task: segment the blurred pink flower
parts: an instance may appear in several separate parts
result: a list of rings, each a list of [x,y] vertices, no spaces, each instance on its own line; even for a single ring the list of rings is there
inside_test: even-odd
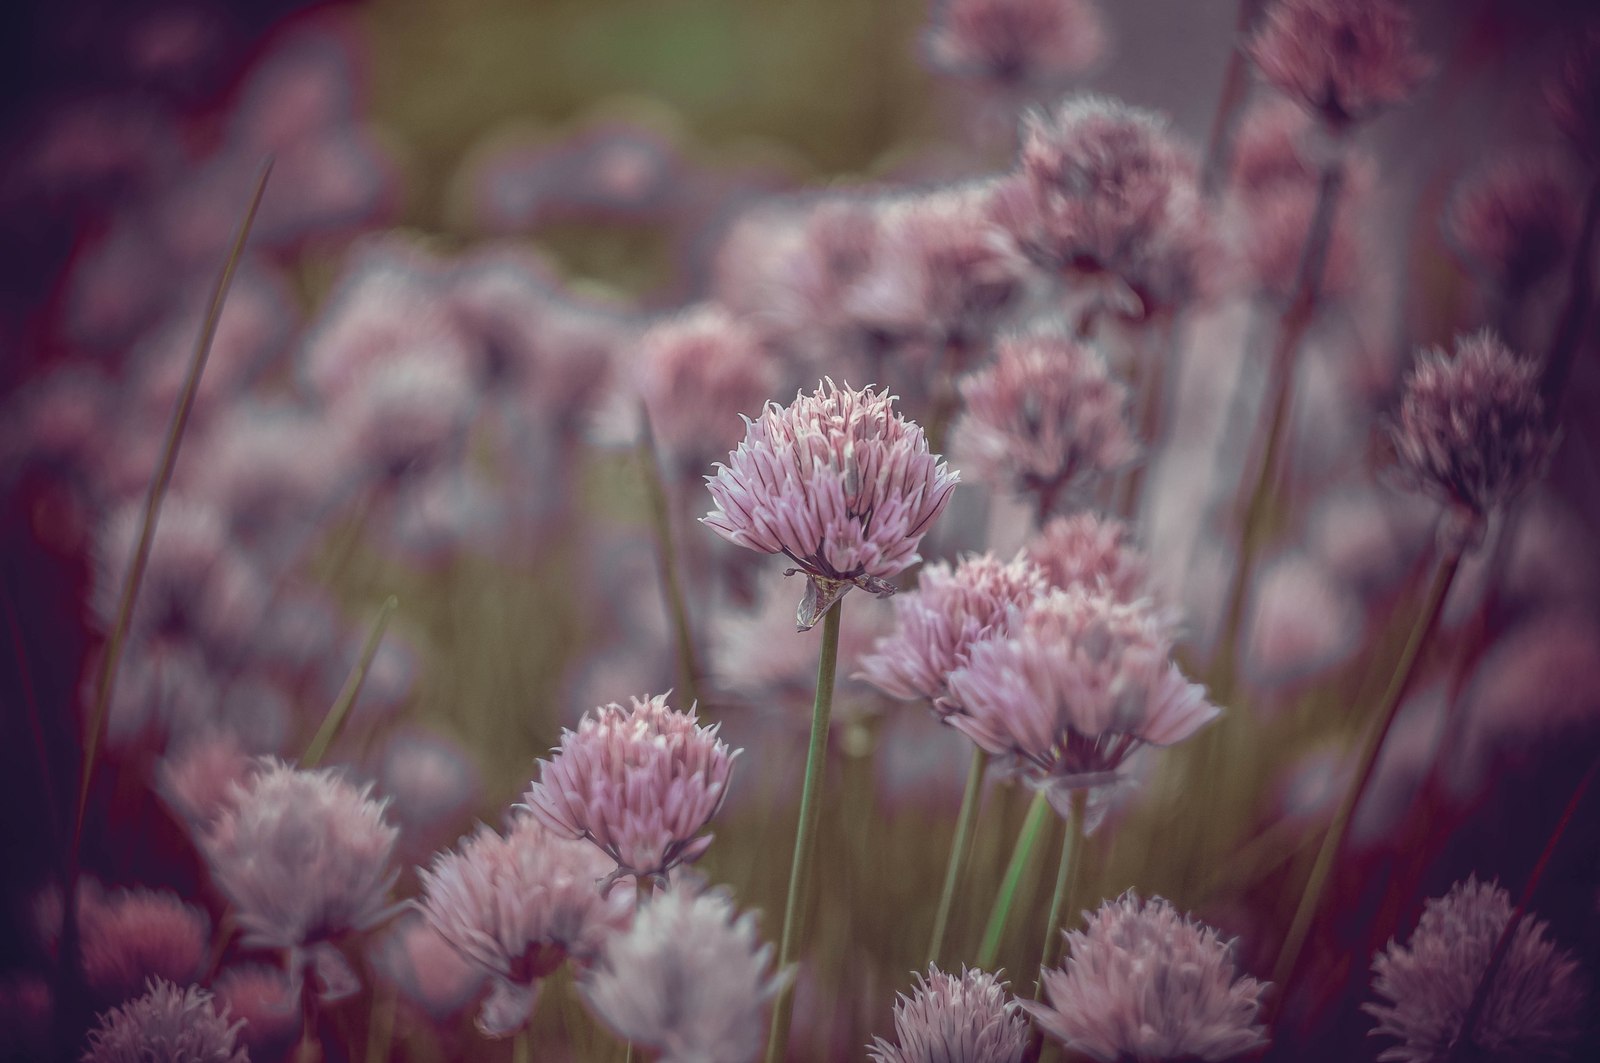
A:
[[[1277,559],[1257,580],[1253,590],[1244,664],[1251,679],[1269,687],[1300,681],[1349,658],[1361,644],[1366,620],[1358,602],[1326,568],[1299,555]]]
[[[1008,619],[1046,589],[1042,574],[1031,562],[1019,557],[1007,563],[987,553],[963,557],[953,569],[947,562],[934,562],[921,569],[916,589],[895,598],[896,631],[877,640],[872,653],[861,660],[859,676],[894,698],[925,701],[939,715],[963,711],[950,695],[947,683],[950,673],[966,663],[972,645],[1005,632]]]
[[[1469,177],[1458,186],[1444,219],[1446,238],[1468,267],[1514,300],[1556,270],[1567,258],[1579,228],[1575,191],[1566,169],[1552,159],[1514,158],[1497,163]]]
[[[995,975],[975,968],[963,968],[960,976],[948,974],[930,965],[927,976],[916,974],[917,984],[912,996],[898,995],[894,1010],[896,1045],[877,1037],[867,1051],[874,1063],[1021,1063],[1029,1043],[1029,1026],[1020,1005],[1007,997],[1006,984]]]
[[[1314,185],[1320,176],[1316,156],[1319,150],[1312,119],[1295,103],[1279,96],[1252,104],[1242,115],[1233,137],[1230,164],[1233,193],[1244,196],[1290,184]]]
[[[1041,268],[1079,287],[1110,285],[1105,306],[1133,322],[1168,313],[1202,293],[1204,274],[1214,271],[1217,256],[1208,216],[1198,194],[1198,164],[1191,150],[1174,138],[1161,116],[1105,97],[1083,95],[1069,98],[1053,111],[1031,110],[1024,118],[1020,170],[996,184],[991,211],[1025,256]]]
[[[1192,1058],[1209,1061],[1228,1060],[1268,1043],[1265,1030],[1258,1020],[1265,985],[1252,977],[1237,975],[1231,948],[1213,929],[1191,919],[1157,896],[1146,902],[1131,891],[1087,914],[1085,930],[1064,931],[1069,955],[1062,968],[1044,970],[1043,981],[1048,1004],[1023,1003],[1046,1033],[1070,1049],[1105,1063],[1121,1060],[1158,1061]]]
[[[146,1063],[152,1061],[175,1063],[248,1063],[247,1050],[237,1045],[239,1022],[230,1022],[225,1009],[220,1015],[213,1005],[212,994],[197,986],[180,989],[170,981],[155,979],[143,996],[99,1016],[98,1028],[90,1032],[82,1063]]]
[[[761,408],[777,386],[777,371],[756,332],[715,304],[705,304],[654,325],[640,338],[637,349],[637,386],[648,413],[655,438],[673,460],[675,473],[686,478],[700,475],[713,459],[737,445],[736,417]]]
[[[1382,108],[1406,101],[1432,69],[1432,63],[1413,49],[1411,14],[1395,0],[1276,0],[1247,49],[1265,81],[1337,129],[1368,118]]]
[[[157,769],[157,789],[169,806],[194,830],[207,829],[230,805],[236,792],[260,763],[245,751],[237,736],[230,730],[214,729],[189,736],[163,757]]]
[[[441,854],[420,875],[423,890],[422,909],[428,921],[460,954],[492,975],[496,983],[478,1018],[478,1027],[489,1037],[507,1037],[524,1027],[532,1010],[538,980],[548,976],[569,956],[582,965],[592,961],[608,936],[626,925],[633,903],[627,892],[602,893],[599,883],[612,866],[592,845],[552,834],[532,815],[518,815],[504,836],[483,825],[456,850]]]
[[[1401,1042],[1384,1050],[1377,1059],[1402,1063],[1441,1063],[1454,1056],[1458,1039],[1465,1037],[1470,1058],[1509,1062],[1535,1058],[1559,1058],[1581,1034],[1588,1020],[1588,984],[1575,957],[1549,939],[1545,922],[1529,913],[1520,919],[1473,1030],[1460,1029],[1495,946],[1512,915],[1512,904],[1506,890],[1473,877],[1458,883],[1443,897],[1429,900],[1407,946],[1392,941],[1373,961],[1373,991],[1385,1002],[1362,1005],[1379,1022],[1370,1034],[1397,1038]]]
[[[214,980],[213,989],[217,1000],[232,1017],[240,1021],[238,1036],[257,1063],[282,1057],[292,1042],[300,1035],[303,1021],[301,1003],[288,978],[281,969],[258,964],[245,964],[228,967]]]
[[[405,997],[421,1006],[431,1016],[440,1019],[455,1015],[479,996],[491,976],[482,966],[464,956],[419,912],[414,911],[398,917],[384,935],[373,955],[374,966],[380,974],[396,986]]]
[[[200,841],[215,883],[228,899],[248,944],[291,951],[291,974],[298,976],[302,960],[297,951],[344,934],[370,928],[393,912],[387,895],[398,874],[391,861],[399,832],[384,819],[384,804],[370,798],[370,785],[357,788],[334,769],[300,770],[269,758],[249,780],[234,790],[234,799]]]
[[[1047,795],[1064,815],[1071,790],[1089,789],[1091,825],[1118,782],[1123,761],[1143,745],[1167,746],[1183,740],[1220,714],[1199,685],[1188,683],[1171,659],[1171,637],[1166,624],[1146,603],[1120,603],[1104,591],[1079,585],[1038,598],[1009,623],[1006,635],[973,645],[967,663],[949,676],[950,696],[966,710],[948,720],[989,753],[1006,758],[1012,769]]]
[[[83,983],[100,1003],[119,1003],[140,994],[148,977],[188,983],[201,976],[210,941],[210,922],[203,910],[183,902],[174,892],[143,889],[106,891],[97,880],[85,879],[79,885],[78,916]],[[35,911],[42,937],[52,950],[58,946],[63,915],[60,890],[52,889],[38,899]]]
[[[1048,514],[1060,500],[1081,494],[1100,477],[1124,467],[1136,458],[1140,450],[1127,420],[1128,390],[1109,375],[1103,360],[1094,350],[1061,334],[1040,332],[1002,338],[993,364],[962,379],[960,389],[966,407],[955,427],[955,448],[984,480],[1038,498],[1040,514]]]
[[[807,592],[797,615],[797,628],[807,631],[853,585],[880,596],[894,593],[888,580],[920,558],[917,549],[930,524],[943,510],[959,477],[929,450],[921,428],[893,411],[891,395],[837,387],[828,379],[812,396],[801,395],[787,408],[770,402],[757,420],[747,423],[746,438],[706,482],[717,507],[701,521],[729,542],[765,553],[784,553],[808,578]]]
[[[1391,430],[1401,472],[1408,481],[1480,520],[1492,509],[1507,502],[1540,474],[1556,444],[1539,393],[1539,366],[1513,353],[1493,332],[1488,330],[1457,338],[1453,352],[1437,348],[1422,351],[1406,381],[1398,423]]]
[[[927,60],[934,69],[960,77],[991,82],[999,86],[1029,85],[1052,88],[1086,72],[1102,59],[1107,49],[1107,31],[1098,7],[1090,0],[941,0],[935,6],[925,38]]]
[[[576,731],[564,730],[553,758],[539,761],[540,775],[525,795],[526,804],[544,825],[560,836],[590,840],[615,862],[612,879],[628,874],[640,880],[665,875],[672,867],[699,859],[713,839],[698,833],[708,825],[726,797],[734,759],[739,755],[717,737],[718,725],[699,727],[694,711],[672,710],[664,695],[631,698],[631,708],[614,703],[586,712]]]
[[[1118,519],[1086,511],[1069,516],[1052,518],[1024,548],[1027,560],[1038,567],[1048,586],[1065,589],[1080,584],[1093,588],[1102,588],[1118,601],[1132,602],[1149,597],[1152,591],[1149,558],[1136,542],[1130,526]]]
[[[630,929],[609,939],[595,968],[580,986],[591,1009],[621,1038],[659,1052],[662,1063],[748,1063],[758,1055],[766,1038],[766,1007],[790,978],[790,971],[771,973],[772,946],[759,944],[754,913],[739,916],[730,896],[722,890],[700,891],[681,881],[641,905]]]
[[[473,757],[460,743],[442,735],[420,730],[408,730],[392,736],[385,745],[378,771],[378,786],[388,796],[397,819],[407,828],[423,829],[462,817],[478,795],[479,786]]]
[[[285,540],[295,541],[295,531],[309,527],[324,514],[346,465],[338,448],[337,432],[327,421],[295,405],[244,401],[231,406],[203,437],[203,460],[184,468],[187,491],[215,507],[226,517],[233,533],[266,556],[287,561],[281,554]]]

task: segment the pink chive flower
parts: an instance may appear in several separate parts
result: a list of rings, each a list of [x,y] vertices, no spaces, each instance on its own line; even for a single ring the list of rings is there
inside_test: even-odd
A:
[[[1422,351],[1405,385],[1399,418],[1391,432],[1402,477],[1479,521],[1492,509],[1509,501],[1541,472],[1556,444],[1539,392],[1539,370],[1533,362],[1515,355],[1492,331],[1457,338],[1453,353],[1437,348]]]
[[[1060,334],[1042,332],[1001,339],[993,364],[964,378],[959,385],[965,408],[955,427],[955,448],[984,480],[1036,497],[1041,513],[1049,513],[1060,499],[1081,493],[1099,477],[1122,468],[1138,457],[1139,449],[1127,419],[1128,389],[1110,376],[1101,357],[1089,347]]]
[[[922,568],[916,590],[894,598],[897,626],[893,633],[877,640],[872,653],[861,661],[859,676],[894,698],[926,701],[940,716],[962,710],[950,697],[947,681],[951,672],[966,663],[971,646],[1005,631],[1009,616],[1045,591],[1045,582],[1039,568],[1021,557],[1005,563],[989,553],[964,557],[954,567],[939,561]]]
[[[1273,563],[1255,585],[1247,638],[1246,671],[1252,679],[1269,688],[1298,682],[1346,660],[1361,643],[1365,620],[1360,603],[1326,567],[1301,556],[1287,556]]]
[[[1363,1009],[1379,1020],[1371,1035],[1397,1038],[1401,1042],[1386,1049],[1376,1058],[1401,1063],[1442,1063],[1454,1053],[1457,1040],[1466,1037],[1468,1058],[1510,1062],[1534,1058],[1562,1058],[1586,1025],[1588,989],[1576,959],[1549,939],[1545,922],[1529,914],[1520,919],[1473,1030],[1460,1029],[1496,944],[1513,913],[1509,895],[1497,885],[1471,878],[1454,886],[1445,897],[1430,899],[1407,946],[1393,942],[1373,960],[1373,990],[1384,1002],[1363,1004]]]
[[[539,980],[549,975],[569,956],[582,965],[593,960],[607,936],[626,925],[633,901],[624,891],[604,896],[598,884],[612,866],[592,845],[551,834],[536,818],[524,814],[516,818],[504,836],[483,825],[456,850],[441,854],[420,875],[423,889],[422,908],[427,922],[467,960],[494,977],[494,986],[478,1017],[478,1028],[490,1037],[508,1037],[527,1025]]]
[[[1146,902],[1131,891],[1086,915],[1086,929],[1064,932],[1069,956],[1062,967],[1042,972],[1047,1004],[1024,1003],[1046,1033],[1068,1048],[1101,1061],[1228,1060],[1268,1043],[1265,1031],[1258,1021],[1265,984],[1251,977],[1237,975],[1229,944],[1213,929],[1184,916],[1159,896]]]
[[[1370,117],[1382,108],[1406,101],[1432,69],[1432,64],[1412,48],[1412,16],[1394,0],[1278,0],[1267,13],[1263,25],[1248,45],[1248,52],[1265,81],[1337,129]]]
[[[1106,287],[1105,303],[1123,317],[1137,322],[1168,313],[1203,292],[1202,277],[1217,259],[1210,223],[1199,196],[1197,161],[1192,150],[1173,137],[1163,117],[1104,97],[1086,95],[1070,98],[1053,111],[1033,110],[1024,117],[1020,171],[994,185],[991,214],[1027,259],[1075,288]]]
[[[679,475],[698,476],[717,455],[729,451],[738,441],[737,431],[727,430],[741,413],[761,407],[777,385],[777,371],[757,332],[716,305],[705,305],[654,325],[640,338],[637,358],[638,385],[656,438],[672,459]]]
[[[98,1027],[90,1033],[82,1063],[248,1063],[247,1051],[237,1045],[238,1022],[230,1022],[226,1010],[218,1014],[211,994],[195,985],[181,990],[169,981],[156,979],[143,996],[100,1015]]]
[[[300,1000],[289,980],[281,969],[260,964],[243,964],[226,968],[217,978],[213,987],[217,999],[241,1024],[239,1035],[254,1059],[281,1059],[302,1030],[303,1018]]]
[[[525,795],[526,804],[544,825],[561,837],[587,839],[615,862],[611,880],[628,874],[638,879],[664,876],[672,867],[698,859],[710,845],[713,835],[700,835],[725,800],[736,752],[716,736],[720,725],[699,726],[693,709],[687,712],[671,709],[664,695],[631,698],[631,708],[614,703],[587,712],[576,730],[564,730],[553,758],[539,761],[540,775]]]
[[[1171,659],[1171,634],[1162,617],[1145,603],[1120,603],[1103,590],[1079,586],[1047,593],[1011,620],[1007,634],[972,646],[968,662],[948,677],[950,696],[966,710],[948,720],[987,752],[1002,757],[1030,784],[1043,790],[1064,814],[1071,790],[1086,788],[1097,802],[1109,796],[1125,760],[1143,745],[1168,746],[1189,737],[1220,714],[1199,685],[1188,683]],[[1103,811],[1103,803],[1091,806],[1091,815]]]
[[[1028,86],[1053,87],[1089,70],[1104,57],[1107,45],[1107,31],[1098,7],[1089,0],[940,0],[925,38],[925,56],[933,69],[959,77],[987,82],[1003,88]]]
[[[391,862],[399,831],[385,821],[383,803],[370,798],[370,786],[355,787],[333,769],[303,770],[266,759],[254,777],[234,790],[234,800],[200,841],[217,886],[228,899],[248,945],[288,950],[291,974],[297,978],[307,962],[315,965],[328,990],[353,977],[327,940],[372,927],[394,911],[387,897],[398,873]]]
[[[1149,558],[1136,542],[1129,526],[1121,520],[1089,512],[1051,519],[1024,548],[1025,557],[1041,571],[1048,586],[1065,589],[1077,585],[1102,588],[1118,601],[1133,602],[1150,596],[1151,579]]]
[[[1546,98],[1557,127],[1569,138],[1581,156],[1592,162],[1600,162],[1600,26],[1591,25],[1568,54],[1559,71],[1546,85]]]
[[[756,421],[746,420],[746,438],[706,482],[717,507],[701,521],[726,540],[759,552],[786,555],[809,580],[797,616],[797,629],[809,630],[852,585],[883,597],[894,592],[888,580],[919,559],[918,548],[925,532],[946,506],[959,476],[930,451],[921,428],[894,412],[890,395],[836,386],[827,379],[813,395],[800,395],[786,408],[770,402]]]
[[[157,790],[168,805],[194,830],[207,828],[230,806],[237,788],[246,783],[260,763],[246,752],[238,736],[231,730],[212,729],[192,735],[161,759],[157,772]]]
[[[148,978],[155,977],[188,983],[202,974],[210,943],[210,922],[205,913],[168,891],[120,890],[108,894],[87,882],[81,896],[79,915],[83,974],[87,985],[101,1000],[121,1002],[137,995]]]
[[[758,1055],[766,1038],[766,1007],[788,981],[791,971],[771,973],[772,946],[759,944],[754,913],[739,916],[730,895],[720,889],[701,892],[680,882],[641,905],[630,929],[609,939],[594,970],[581,985],[590,1008],[620,1037],[659,1052],[662,1063],[747,1063]]]
[[[917,986],[912,996],[899,995],[893,1011],[897,1045],[877,1037],[868,1052],[874,1063],[1021,1063],[1029,1043],[1028,1023],[1020,1005],[1007,997],[1006,983],[986,971],[964,968],[959,977],[930,966],[927,976],[917,975]]]
[[[1549,160],[1513,159],[1493,166],[1463,182],[1454,197],[1445,217],[1445,237],[1467,266],[1510,299],[1516,299],[1557,269],[1566,259],[1579,226],[1574,194],[1565,169]]]

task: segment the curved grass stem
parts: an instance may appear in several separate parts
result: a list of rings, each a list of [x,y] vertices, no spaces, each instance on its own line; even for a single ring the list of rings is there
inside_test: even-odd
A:
[[[954,895],[969,854],[971,830],[979,803],[983,776],[988,757],[982,748],[974,745],[957,822],[927,958],[928,965],[937,963],[946,933]]]
[[[1082,850],[1085,842],[1084,819],[1085,793],[1080,789],[1072,793],[1068,820],[1064,827],[1063,842],[1054,890],[1045,928],[1045,938],[1040,966],[1041,974],[1038,993],[1042,996],[1042,971],[1055,965],[1060,956],[1062,938],[1058,928],[1063,913],[1071,910],[1082,868]]]
[[[1021,880],[1051,810],[1046,793],[1041,790],[1036,795],[1029,809],[986,925],[976,964],[983,969],[992,969],[998,954],[1006,923]]]

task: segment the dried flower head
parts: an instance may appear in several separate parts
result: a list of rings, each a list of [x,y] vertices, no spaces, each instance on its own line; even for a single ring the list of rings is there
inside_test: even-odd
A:
[[[1020,171],[995,184],[991,211],[1029,261],[1077,287],[1105,287],[1104,305],[1134,322],[1169,313],[1201,292],[1203,266],[1215,256],[1210,224],[1199,195],[1197,162],[1191,150],[1174,138],[1161,116],[1103,97],[1085,95],[1069,99],[1053,111],[1033,110],[1024,117]]]
[[[1064,932],[1069,955],[1063,967],[1042,972],[1048,1005],[1024,1004],[1047,1034],[1067,1047],[1106,1063],[1122,1060],[1155,1061],[1183,1059],[1228,1060],[1267,1043],[1266,1031],[1257,1021],[1266,984],[1248,976],[1238,976],[1228,943],[1213,929],[1182,915],[1159,896],[1146,902],[1131,891],[1086,915],[1086,929]]]
[[[1546,97],[1557,126],[1572,142],[1581,156],[1592,162],[1600,161],[1600,24],[1591,24],[1568,54],[1559,72],[1546,86]]]
[[[946,680],[951,672],[965,663],[972,645],[1003,632],[1011,614],[1045,591],[1044,577],[1032,563],[1020,557],[1006,563],[987,553],[963,557],[953,568],[947,562],[934,562],[922,568],[915,591],[895,597],[896,631],[876,641],[873,652],[862,660],[859,676],[894,698],[926,701],[939,715],[962,711],[950,698]]]
[[[526,804],[549,829],[564,837],[588,839],[615,862],[613,876],[660,877],[673,867],[696,860],[708,848],[713,836],[700,834],[723,804],[736,755],[716,734],[720,725],[699,726],[693,709],[685,713],[668,707],[665,695],[631,698],[631,708],[614,703],[586,712],[576,731],[565,729],[551,759],[539,761],[540,774],[525,796]]]
[[[1443,898],[1430,899],[1407,946],[1392,942],[1373,960],[1374,990],[1386,1003],[1366,1003],[1362,1008],[1379,1020],[1371,1034],[1398,1038],[1401,1043],[1384,1050],[1377,1059],[1402,1063],[1443,1063],[1452,1053],[1464,1032],[1471,1047],[1468,1058],[1507,1062],[1558,1057],[1581,1033],[1586,1021],[1587,989],[1575,957],[1548,939],[1545,921],[1526,914],[1518,924],[1472,1031],[1461,1028],[1497,942],[1513,913],[1508,893],[1494,884],[1470,878],[1455,885]]]
[[[1535,364],[1514,354],[1488,329],[1473,335],[1458,337],[1452,353],[1439,348],[1423,350],[1406,382],[1399,419],[1392,432],[1400,469],[1405,478],[1479,520],[1492,509],[1507,502],[1540,473],[1555,444],[1539,392],[1539,371]]]
[[[1445,235],[1467,265],[1511,298],[1516,298],[1553,272],[1567,258],[1578,225],[1574,195],[1565,170],[1551,160],[1514,159],[1489,167],[1461,184],[1445,217]]]
[[[807,592],[796,617],[799,630],[808,630],[853,585],[883,596],[894,592],[888,580],[919,559],[917,548],[932,521],[942,512],[959,477],[929,449],[921,428],[893,411],[890,395],[835,386],[829,379],[812,396],[800,395],[786,408],[770,402],[756,421],[746,420],[746,438],[706,482],[717,507],[701,521],[726,540],[760,552],[786,555],[808,578]]]
[[[200,841],[218,887],[228,898],[249,945],[295,950],[348,932],[368,929],[391,911],[387,895],[398,873],[391,860],[399,832],[384,819],[384,804],[370,798],[370,785],[357,788],[332,769],[304,770],[266,759],[257,773],[234,791],[234,799]]]
[[[1368,118],[1383,108],[1406,101],[1432,69],[1432,63],[1412,48],[1412,16],[1395,0],[1277,0],[1247,50],[1265,81],[1337,129]]]
[[[248,1063],[248,1054],[235,1043],[240,1023],[230,1023],[225,1011],[220,1015],[213,1006],[211,993],[194,985],[182,990],[166,980],[152,980],[147,994],[99,1016],[99,1027],[90,1033],[82,1063]]]
[[[488,1036],[508,1036],[524,1026],[531,1012],[537,980],[551,974],[569,955],[582,964],[592,960],[607,936],[626,924],[632,900],[624,891],[604,896],[598,883],[613,867],[602,854],[586,842],[555,836],[532,816],[518,815],[504,836],[483,825],[456,850],[437,855],[431,867],[420,872],[423,889],[422,908],[429,923],[463,956],[493,976],[496,984],[478,1019],[479,1028]]]
[[[765,1041],[765,1009],[786,983],[790,972],[771,973],[772,947],[759,944],[754,913],[739,916],[730,896],[722,890],[698,892],[682,882],[642,904],[629,930],[609,938],[596,968],[583,984],[583,993],[592,1010],[623,1039],[660,1051],[662,1063],[746,1063],[756,1057]]]
[[[716,455],[727,452],[739,439],[732,429],[739,414],[759,408],[774,390],[777,376],[774,362],[762,348],[760,334],[716,305],[705,305],[647,329],[638,344],[638,386],[656,438],[673,458],[680,475],[699,475]]]
[[[1149,558],[1136,542],[1129,526],[1121,520],[1086,511],[1069,516],[1052,518],[1025,548],[1026,558],[1039,568],[1049,586],[1063,589],[1078,585],[1102,588],[1119,601],[1132,602],[1149,597],[1151,579]]]
[[[1199,685],[1188,683],[1172,661],[1170,628],[1149,604],[1119,602],[1104,590],[1080,585],[1041,596],[1010,622],[1007,634],[972,646],[967,663],[948,678],[951,697],[966,710],[948,720],[988,752],[1005,758],[1029,783],[1044,790],[1058,809],[1065,811],[1070,790],[1085,789],[1102,798],[1119,779],[1119,767],[1141,745],[1168,746],[1186,738],[1220,714]]]
[[[1036,497],[1041,513],[1050,513],[1059,499],[1081,493],[1100,476],[1122,468],[1135,459],[1139,450],[1126,416],[1128,389],[1110,376],[1102,358],[1091,348],[1058,333],[1040,332],[1008,337],[999,343],[994,364],[961,380],[960,389],[966,407],[955,429],[957,451],[987,480]]]
[[[926,979],[919,973],[913,996],[899,995],[893,1011],[897,1045],[878,1038],[868,1050],[873,1063],[1021,1063],[1029,1042],[1028,1024],[1020,1005],[1007,997],[1006,984],[995,975],[978,969],[964,968],[959,978],[930,965]]]
[[[936,8],[925,38],[928,63],[936,70],[956,76],[987,82],[997,87],[1053,87],[1087,71],[1101,59],[1106,51],[1107,31],[1098,8],[1091,0],[943,0]]]

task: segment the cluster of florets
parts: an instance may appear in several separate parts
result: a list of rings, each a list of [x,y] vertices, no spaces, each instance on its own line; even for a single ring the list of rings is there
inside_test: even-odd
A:
[[[1379,1022],[1371,1034],[1396,1038],[1401,1042],[1384,1050],[1377,1058],[1398,1063],[1444,1063],[1464,1041],[1468,1058],[1510,1061],[1534,1058],[1557,1058],[1583,1031],[1588,993],[1576,959],[1549,939],[1544,921],[1526,914],[1519,920],[1490,986],[1481,986],[1497,944],[1514,912],[1507,892],[1494,884],[1471,878],[1457,884],[1443,897],[1429,900],[1407,946],[1393,942],[1373,960],[1373,991],[1386,1002],[1362,1005]],[[1463,1028],[1480,987],[1485,996],[1470,1031]]]
[[[1089,0],[943,0],[938,5],[925,39],[927,58],[936,69],[961,77],[987,82],[999,87],[1027,86],[1052,87],[1088,70],[1104,56],[1108,35],[1098,8]]]
[[[700,834],[724,802],[736,753],[717,737],[719,725],[699,726],[695,713],[671,709],[664,694],[632,699],[630,708],[613,702],[585,714],[576,730],[565,730],[552,759],[540,761],[540,774],[525,796],[526,804],[543,824],[559,836],[590,841],[613,861],[613,877],[628,875],[640,880],[663,876],[675,866],[697,860],[709,846],[713,836]]]
[[[995,975],[979,969],[964,969],[958,977],[930,965],[927,975],[916,975],[916,988],[910,996],[899,994],[894,1008],[895,1044],[878,1037],[868,1051],[873,1063],[978,1063],[1021,1063],[1029,1043],[1028,1024],[1021,1005],[1008,997],[1006,983]]]
[[[1562,168],[1547,160],[1514,159],[1492,166],[1460,186],[1445,217],[1445,235],[1470,267],[1498,287],[1506,298],[1517,298],[1556,270],[1566,258],[1578,225],[1570,181]]]
[[[1538,366],[1512,353],[1492,332],[1486,331],[1458,338],[1452,352],[1437,348],[1423,351],[1407,380],[1398,421],[1392,433],[1400,467],[1406,478],[1479,520],[1519,492],[1541,472],[1556,442],[1539,392]]]
[[[747,423],[746,438],[707,481],[717,507],[702,522],[726,540],[759,552],[786,555],[808,578],[808,590],[796,621],[801,630],[809,629],[850,586],[882,595],[894,591],[888,580],[919,559],[917,548],[933,520],[944,510],[958,478],[929,448],[921,428],[894,412],[890,395],[837,387],[829,379],[813,395],[800,395],[786,408],[770,402],[757,420]]]
[[[144,1063],[155,1060],[188,1063],[248,1063],[248,1052],[236,1042],[241,1023],[229,1021],[226,1010],[219,1014],[208,991],[192,985],[184,990],[164,980],[153,980],[146,994],[101,1016],[99,1027],[91,1032],[82,1063]]]
[[[1229,945],[1212,929],[1179,912],[1159,896],[1146,902],[1130,892],[1087,915],[1085,929],[1065,932],[1068,956],[1063,968],[1044,970],[1043,981],[1047,1004],[1025,1004],[1046,1033],[1070,1049],[1107,1063],[1123,1060],[1229,1060],[1267,1043],[1264,1029],[1258,1021],[1265,984],[1237,973]]]

